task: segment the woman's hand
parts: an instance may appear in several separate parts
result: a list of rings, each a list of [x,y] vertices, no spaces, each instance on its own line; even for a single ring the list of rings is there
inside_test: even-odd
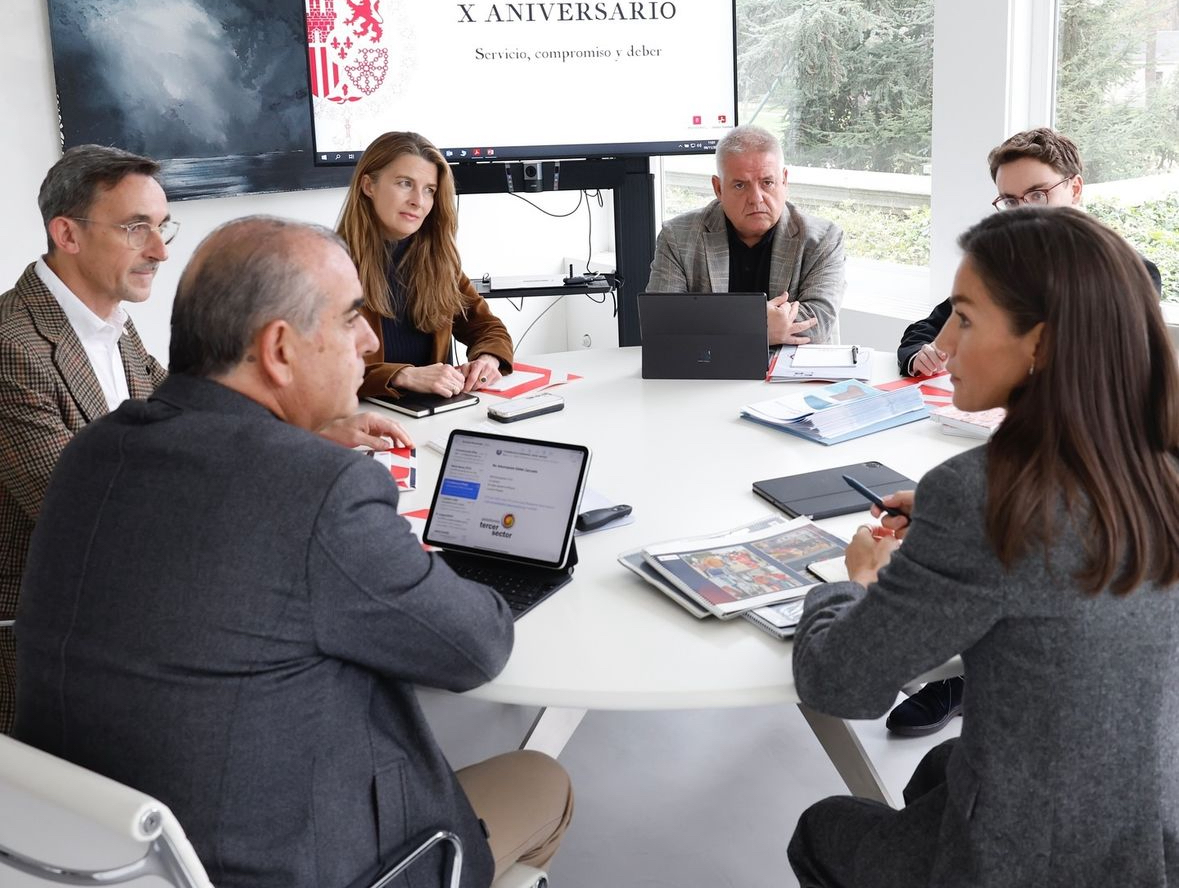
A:
[[[860,527],[845,551],[845,561],[850,579],[866,587],[877,579],[877,572],[890,560],[892,552],[899,546],[900,540],[894,535],[883,528],[872,528],[866,525]]]
[[[374,412],[362,412],[354,415],[333,421],[319,430],[320,435],[348,447],[365,446],[373,450],[383,451],[398,447],[413,447],[413,440],[401,424]]]
[[[914,491],[909,490],[890,494],[882,497],[883,502],[889,507],[904,513],[900,516],[892,516],[885,513],[878,507],[874,505],[870,508],[873,516],[881,519],[881,524],[899,540],[904,539],[911,521],[909,517],[912,513],[914,498]]]
[[[502,378],[499,359],[489,354],[484,354],[458,368],[465,377],[463,390],[469,392],[496,383]]]
[[[448,364],[439,363],[420,367],[405,367],[394,376],[392,383],[396,388],[411,391],[436,394],[448,397],[455,396],[464,390],[465,381],[464,374],[457,368]]]

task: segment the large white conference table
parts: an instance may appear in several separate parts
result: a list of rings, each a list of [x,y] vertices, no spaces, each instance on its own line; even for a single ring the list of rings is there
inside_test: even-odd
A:
[[[774,638],[745,620],[697,619],[616,562],[617,555],[656,542],[725,530],[776,510],[750,490],[755,480],[874,460],[915,479],[946,458],[982,442],[943,434],[933,421],[923,420],[829,447],[739,418],[741,405],[780,396],[798,385],[755,381],[642,380],[640,348],[617,348],[529,356],[527,363],[584,377],[553,389],[566,400],[561,412],[494,427],[505,434],[586,444],[593,450],[587,487],[633,507],[634,522],[577,537],[579,561],[572,582],[516,622],[516,645],[505,669],[493,682],[467,693],[476,698],[542,708],[524,746],[558,754],[587,710],[645,710],[734,707],[779,703],[797,704],[852,794],[893,802],[849,724],[801,705],[792,678],[792,643]],[[487,395],[474,407],[405,423],[419,447],[419,488],[403,494],[401,512],[428,507],[441,458],[424,444],[446,436],[450,428],[471,428],[487,421],[485,407],[499,399]],[[822,521],[821,525],[846,539],[872,517],[867,511]],[[877,352],[873,358],[873,383],[897,378],[894,354]],[[952,674],[953,664],[931,675]]]

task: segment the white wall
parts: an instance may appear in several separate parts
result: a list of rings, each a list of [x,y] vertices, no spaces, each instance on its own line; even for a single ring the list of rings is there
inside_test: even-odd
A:
[[[6,50],[0,57],[0,118],[3,122],[0,161],[0,292],[11,287],[24,268],[45,250],[44,233],[36,203],[37,190],[49,166],[61,156],[46,0],[5,0]],[[587,217],[584,208],[567,219],[549,218],[510,195],[467,196],[461,200],[459,243],[465,270],[473,277],[486,272],[502,274],[551,273],[560,270],[562,257],[587,255]],[[198,242],[215,226],[234,217],[256,213],[268,213],[333,226],[342,201],[343,189],[322,190],[177,202],[170,209],[183,228],[170,248],[170,258],[158,273],[150,302],[129,309],[150,352],[166,362],[172,296],[181,271]],[[567,348],[565,306],[557,305],[530,332],[521,352],[525,355]],[[519,311],[499,298],[490,302],[516,338],[554,299],[533,298]],[[608,194],[604,208],[593,204],[593,252],[613,252],[612,204]],[[591,308],[597,317],[586,320],[585,296],[556,297],[578,301],[578,317],[569,347],[576,347],[586,326],[610,327],[610,304]],[[531,195],[531,199],[551,212],[565,213],[577,203],[577,192]]]

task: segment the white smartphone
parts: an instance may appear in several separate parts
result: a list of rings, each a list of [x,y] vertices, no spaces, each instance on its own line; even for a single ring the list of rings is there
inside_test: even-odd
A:
[[[499,422],[507,423],[562,410],[564,406],[564,401],[562,397],[549,393],[542,393],[513,399],[489,406],[487,412],[489,418]]]

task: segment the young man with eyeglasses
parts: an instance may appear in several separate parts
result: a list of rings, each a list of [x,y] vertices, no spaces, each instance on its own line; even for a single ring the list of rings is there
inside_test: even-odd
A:
[[[1000,212],[1024,206],[1043,207],[1080,206],[1083,191],[1082,162],[1076,145],[1071,139],[1049,128],[1038,128],[1015,134],[990,152],[988,159],[991,174],[1000,194],[991,203]],[[964,678],[956,677],[930,683],[894,708],[885,723],[890,732],[902,736],[925,736],[939,731],[962,711]],[[906,376],[928,376],[944,371],[946,356],[932,344],[952,312],[948,298],[936,307],[927,318],[916,322],[906,329],[897,351],[899,371]],[[1157,291],[1161,294],[1161,276],[1157,267],[1143,256],[1143,261]]]
[[[991,203],[998,212],[1024,206],[1045,207],[1080,206],[1083,191],[1082,162],[1077,146],[1066,136],[1046,126],[1015,134],[990,152],[988,159],[991,174],[1000,194]],[[928,318],[915,322],[906,329],[897,350],[899,371],[906,376],[926,376],[941,372],[945,367],[945,358],[932,344],[951,312],[949,299],[936,306]],[[1142,261],[1161,295],[1161,276],[1156,266],[1144,257]]]

